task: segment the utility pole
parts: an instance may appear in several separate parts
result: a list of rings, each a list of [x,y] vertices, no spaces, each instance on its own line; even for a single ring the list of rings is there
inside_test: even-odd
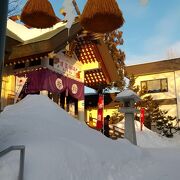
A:
[[[2,109],[2,99],[1,95],[2,87],[2,78],[3,74],[4,60],[5,48],[6,32],[7,19],[8,9],[8,2],[10,1],[6,0],[1,0],[0,11],[0,112]]]

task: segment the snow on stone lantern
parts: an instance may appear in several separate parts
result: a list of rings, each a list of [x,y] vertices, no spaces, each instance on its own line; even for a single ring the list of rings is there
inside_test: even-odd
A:
[[[119,111],[125,114],[125,138],[129,140],[132,144],[137,145],[136,136],[134,120],[134,113],[137,113],[138,111],[134,106],[136,102],[140,101],[141,100],[139,96],[134,92],[132,90],[126,89],[117,95],[115,101],[121,102],[123,105],[124,106],[120,108]]]

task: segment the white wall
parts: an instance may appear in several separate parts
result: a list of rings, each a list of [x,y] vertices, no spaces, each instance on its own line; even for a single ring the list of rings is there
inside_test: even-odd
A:
[[[175,72],[176,86],[177,101],[177,108],[178,118],[180,121],[180,70]]]
[[[171,105],[162,105],[160,106],[161,110],[164,110],[168,111],[167,115],[174,116],[178,117],[177,116],[177,105],[175,104]]]
[[[174,74],[174,72],[169,72],[167,73],[162,73],[158,74],[146,75],[137,77],[135,84],[135,85],[139,85],[139,86],[141,85],[141,81],[145,81],[150,80],[160,79],[167,78],[168,80],[168,92],[156,93],[148,93],[155,99],[169,99],[176,98],[175,91]]]
[[[156,74],[148,75],[139,76],[136,78],[135,85],[139,85],[141,89],[141,81],[143,81],[159,79],[167,78],[168,82],[168,92],[152,93],[147,93],[150,95],[156,100],[165,99],[170,99],[177,98],[178,104],[178,106],[176,104],[172,105],[161,105],[160,108],[164,110],[168,110],[169,111],[168,114],[172,116],[177,116],[180,120],[180,71],[175,71],[177,72],[169,72]],[[176,108],[178,107],[178,109]]]

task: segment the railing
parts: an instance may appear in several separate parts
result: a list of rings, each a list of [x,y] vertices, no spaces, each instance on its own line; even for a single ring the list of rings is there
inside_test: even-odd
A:
[[[11,146],[4,150],[0,152],[0,157],[1,157],[12,151],[14,151],[19,150],[20,152],[20,164],[19,173],[18,180],[23,180],[24,171],[24,167],[25,153],[25,146],[21,145],[22,146]]]
[[[110,128],[110,132],[109,130],[110,136],[112,139],[124,138],[124,129],[116,126],[115,125],[111,125],[109,126]]]

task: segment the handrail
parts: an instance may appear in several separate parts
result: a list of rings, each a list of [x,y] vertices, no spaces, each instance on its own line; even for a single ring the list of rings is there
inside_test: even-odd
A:
[[[0,152],[0,157],[1,157],[12,151],[20,150],[20,164],[19,173],[18,180],[23,180],[24,171],[24,167],[25,153],[25,146],[23,145],[19,145],[21,146],[11,146],[4,150]]]
[[[123,138],[124,136],[124,129],[114,125],[110,125],[112,126],[109,126],[111,131],[112,131],[112,136],[111,137],[116,139],[119,138]]]

